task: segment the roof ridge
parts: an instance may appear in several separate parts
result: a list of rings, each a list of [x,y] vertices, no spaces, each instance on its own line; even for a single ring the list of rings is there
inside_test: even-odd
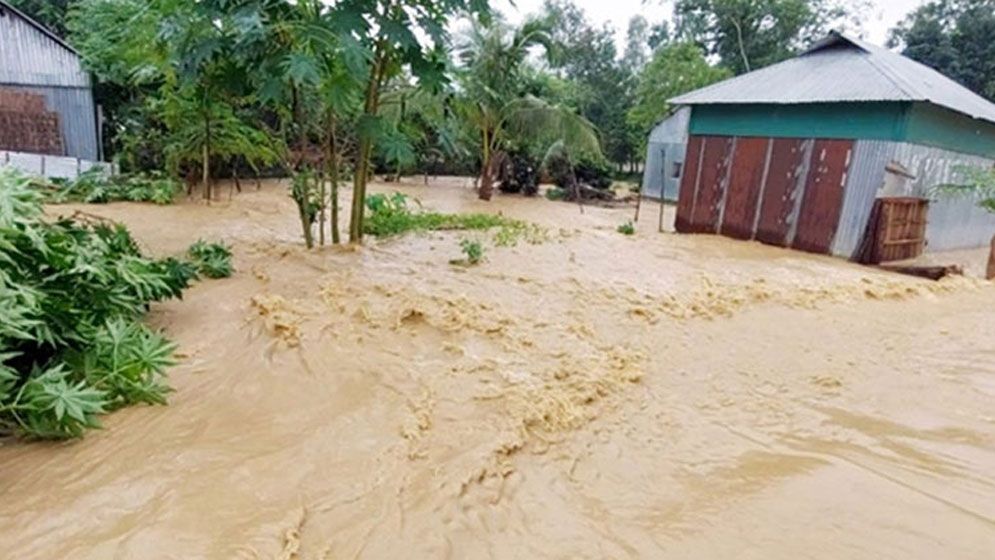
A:
[[[875,56],[882,54],[868,51],[868,55],[864,59],[897,88],[912,100],[917,101],[927,101],[928,97],[919,92],[917,88],[887,66],[879,63],[879,61],[875,60]]]
[[[81,56],[79,52],[63,38],[56,33],[5,0],[0,0],[0,9],[7,9],[24,20],[30,25],[34,27],[53,40],[61,46],[77,56]]]

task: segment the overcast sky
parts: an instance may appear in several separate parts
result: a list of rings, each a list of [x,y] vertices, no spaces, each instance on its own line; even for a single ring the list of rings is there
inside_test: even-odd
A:
[[[651,24],[668,17],[671,11],[672,2],[664,2],[657,0],[573,0],[576,4],[585,10],[591,20],[599,23],[610,22],[616,30],[620,52],[623,48],[625,32],[630,18],[641,13]],[[881,45],[886,41],[888,31],[909,12],[925,0],[870,0],[872,6],[871,13],[864,23],[863,36],[871,42]],[[542,4],[543,0],[514,0],[514,8],[508,0],[497,0],[492,3],[512,21],[517,23],[526,15],[537,11]]]

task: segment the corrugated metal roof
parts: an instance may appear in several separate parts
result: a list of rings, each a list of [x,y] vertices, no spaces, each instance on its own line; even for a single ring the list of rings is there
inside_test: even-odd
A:
[[[839,33],[833,32],[802,55],[674,98],[671,103],[689,105],[759,103],[782,104],[890,101],[928,102],[986,121],[995,122],[995,105],[933,69],[891,51]]]

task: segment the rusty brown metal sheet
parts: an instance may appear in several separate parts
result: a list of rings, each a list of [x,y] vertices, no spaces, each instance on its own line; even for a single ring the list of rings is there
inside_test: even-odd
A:
[[[716,233],[718,229],[721,207],[735,142],[734,137],[708,137],[701,160],[697,193],[692,212],[691,231],[699,233]]]
[[[805,151],[803,147],[803,140],[791,138],[780,138],[772,140],[769,167],[761,201],[761,209],[754,238],[765,243],[781,246],[787,246],[790,229],[790,220],[795,204],[795,195],[799,182],[799,176],[805,169]]]
[[[752,239],[754,223],[764,180],[764,174],[770,142],[767,138],[750,137],[737,139],[728,184],[720,230],[721,234],[740,239]]]
[[[698,181],[700,156],[706,142],[703,136],[690,136],[685,157],[685,163],[679,192],[675,224],[676,231],[686,233],[691,231],[691,221]]]
[[[851,159],[853,144],[853,140],[837,140],[821,139],[815,141],[811,156],[810,168],[800,209],[795,237],[792,243],[793,248],[809,252],[828,254],[830,250],[839,222],[844,196],[846,179]]]

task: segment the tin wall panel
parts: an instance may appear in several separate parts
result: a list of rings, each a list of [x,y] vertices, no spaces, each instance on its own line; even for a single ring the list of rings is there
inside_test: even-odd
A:
[[[701,159],[701,167],[694,206],[692,210],[691,228],[693,232],[704,233],[717,233],[721,214],[721,206],[723,199],[736,139],[729,137],[709,137]]]
[[[80,57],[73,51],[13,12],[2,10],[0,14],[0,84],[7,85],[15,84],[60,87],[90,87],[90,79],[82,64]]]
[[[843,205],[836,234],[830,254],[846,258],[855,258],[859,249],[868,225],[868,220],[879,190],[884,183],[885,168],[892,161],[896,144],[892,142],[868,140],[857,140],[854,144],[853,155],[846,184]]]
[[[769,138],[738,138],[733,157],[720,232],[724,235],[740,239],[752,239],[754,223],[764,179],[765,164],[768,156]]]
[[[689,139],[686,158],[686,164],[681,183],[675,222],[676,231],[686,233],[691,231],[691,221],[699,176],[701,157],[707,141],[704,137],[692,135]]]
[[[969,196],[962,197],[945,195],[934,192],[938,185],[963,182],[962,170],[967,167],[990,169],[995,163],[992,159],[914,144],[900,143],[895,145],[894,160],[910,171],[916,177],[910,181],[909,190],[911,196],[923,196],[931,198],[926,235],[927,244],[926,251],[931,252],[972,248],[987,246],[995,232],[995,215],[979,207],[977,199]]]
[[[769,168],[762,198],[760,215],[754,238],[765,243],[781,246],[786,246],[791,226],[790,219],[795,207],[796,192],[798,188],[800,176],[804,171],[805,167],[803,143],[802,139],[779,138],[772,141]]]
[[[838,226],[843,204],[845,186],[853,149],[853,140],[831,140],[821,139],[815,141],[811,156],[810,167],[792,247],[804,251],[816,253],[829,253]]]

